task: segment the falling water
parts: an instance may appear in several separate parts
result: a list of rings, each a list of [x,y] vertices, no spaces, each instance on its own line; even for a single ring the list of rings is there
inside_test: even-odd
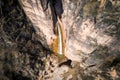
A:
[[[58,36],[59,40],[58,45],[58,53],[61,55],[63,53],[63,49],[62,45],[63,47],[62,40],[62,33],[59,23],[58,25],[58,29],[57,27],[58,31]]]

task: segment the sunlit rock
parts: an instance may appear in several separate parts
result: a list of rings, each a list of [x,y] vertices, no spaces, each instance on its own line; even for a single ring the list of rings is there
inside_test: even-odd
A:
[[[120,30],[119,26],[120,24],[120,20],[119,13],[120,15],[118,1],[106,0],[63,0],[64,14],[63,12],[62,19],[62,23],[65,29],[64,34],[65,32],[65,49],[64,54],[66,58],[72,60],[73,63],[70,63],[74,65],[74,62],[78,63],[76,64],[75,68],[69,70],[62,66],[64,68],[53,68],[55,69],[53,73],[47,73],[51,76],[52,74],[52,78],[49,79],[63,79],[58,75],[64,74],[64,69],[69,71],[67,75],[64,76],[70,77],[74,75],[75,80],[78,78],[80,78],[78,79],[83,78],[83,80],[94,80],[95,77],[94,77],[88,76],[90,75],[92,71],[98,71],[98,75],[103,73],[97,69],[105,70],[103,69],[108,69],[109,67],[117,65],[120,60],[119,61],[118,57],[120,54],[120,41],[119,43],[120,38],[119,36]],[[36,0],[29,0],[31,1],[23,0],[19,0],[24,11],[32,23],[39,37],[37,37],[44,47],[45,45],[49,46],[53,45],[55,48],[51,48],[53,52],[57,52],[56,47],[57,45],[58,47],[57,36],[53,32],[53,26],[51,17],[52,11],[51,13],[50,4],[48,10],[44,12],[43,9],[42,3],[44,3],[44,1],[43,0],[40,2],[39,0],[38,3],[39,4],[37,7]],[[80,77],[75,74],[86,75],[87,75],[87,79],[85,75]],[[47,66],[46,71],[50,71],[47,68],[49,67],[48,63],[46,63]],[[53,58],[53,62],[57,60],[58,59]],[[60,69],[61,70],[58,74],[57,76],[57,73]],[[80,73],[82,72],[77,72],[79,70],[84,72]],[[95,78],[100,78],[102,77],[98,76]],[[50,47],[46,48],[51,49]],[[111,5],[111,7],[107,7]],[[117,63],[116,61],[117,59],[118,61]],[[116,64],[112,63],[116,62]],[[73,75],[69,76],[71,75],[69,74],[73,74]],[[56,41],[55,46],[54,44]],[[111,74],[113,73],[108,72]],[[53,63],[56,64],[58,63]]]
[[[74,60],[72,61],[82,62],[86,57],[90,57],[89,55],[97,49],[99,45],[109,47],[111,50],[111,45],[115,40],[116,42],[116,38],[115,36],[111,36],[105,33],[105,31],[109,28],[111,28],[115,26],[113,25],[108,25],[105,23],[101,21],[105,19],[106,18],[101,18],[96,16],[100,16],[101,16],[102,12],[100,13],[96,13],[99,12],[99,7],[96,7],[96,5],[92,5],[93,2],[90,3],[92,4],[86,4],[90,2],[86,0],[87,1],[66,1],[64,0],[63,3],[64,11],[62,20],[62,24],[64,25],[66,32],[66,43],[64,55],[69,59]],[[53,40],[55,39],[55,35],[53,33],[53,29],[51,17],[51,10],[49,9],[48,8],[47,12],[44,12],[41,5],[39,1],[38,0],[39,5],[37,6],[36,2],[32,0],[29,2],[21,0],[20,2],[26,14],[29,18],[33,24],[37,34],[44,38],[44,39],[40,41],[44,44],[49,45],[53,44]],[[96,3],[100,3],[97,6],[103,6],[108,4],[105,1],[103,5],[102,2],[96,0]],[[87,16],[84,20],[84,15],[89,15],[88,19]],[[96,21],[98,23],[95,23],[94,18],[94,17],[97,17]],[[94,10],[97,12],[90,12],[91,10],[94,11]],[[86,7],[88,5],[92,8]],[[105,9],[107,9],[106,6]],[[83,9],[82,7],[83,5]],[[93,16],[94,14],[95,16]],[[85,9],[84,7],[85,6]],[[89,9],[86,9],[87,8]],[[87,11],[88,10],[90,11]]]

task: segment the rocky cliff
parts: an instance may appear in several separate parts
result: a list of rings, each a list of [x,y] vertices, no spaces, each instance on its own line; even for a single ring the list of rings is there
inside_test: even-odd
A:
[[[63,56],[56,55],[55,51],[53,47],[57,37],[55,33],[54,35],[53,18],[56,17],[52,14],[54,13],[51,7],[51,3],[50,2],[46,11],[42,10],[46,7],[47,0],[17,0],[19,1],[14,0],[8,1],[10,0],[0,0],[0,11],[1,17],[0,24],[1,22],[0,29],[0,69],[1,73],[0,79],[3,80],[60,80],[120,80],[120,70],[120,35],[120,1],[118,0],[63,0],[62,3],[64,11],[61,18],[63,29],[64,27],[63,33],[64,33],[62,37],[64,37],[65,47],[64,45],[65,50]]]

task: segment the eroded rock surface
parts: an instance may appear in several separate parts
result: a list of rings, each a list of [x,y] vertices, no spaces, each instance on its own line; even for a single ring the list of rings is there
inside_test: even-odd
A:
[[[98,1],[100,0],[63,0],[64,12],[62,16],[62,22],[66,30],[66,44],[65,55],[68,59],[72,60],[71,65],[63,65],[59,67],[60,60],[58,56],[54,55],[50,46],[53,42],[55,38],[53,31],[52,17],[52,13],[50,7],[48,7],[48,10],[44,12],[43,7],[45,6],[46,0],[19,0],[19,3],[15,0],[10,1],[8,0],[7,1],[2,0],[0,3],[2,7],[1,11],[2,17],[1,16],[0,36],[1,34],[0,41],[0,69],[1,73],[0,79],[11,80],[17,79],[24,80],[22,79],[29,80],[37,80],[35,79],[44,80],[119,80],[120,78],[120,51],[120,24],[120,1],[116,0],[102,0],[103,2]]]

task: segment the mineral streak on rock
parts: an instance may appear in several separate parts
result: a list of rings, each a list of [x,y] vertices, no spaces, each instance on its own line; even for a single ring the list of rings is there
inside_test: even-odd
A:
[[[53,43],[53,49],[54,53],[58,54],[58,51],[59,39],[57,34],[56,38]]]

